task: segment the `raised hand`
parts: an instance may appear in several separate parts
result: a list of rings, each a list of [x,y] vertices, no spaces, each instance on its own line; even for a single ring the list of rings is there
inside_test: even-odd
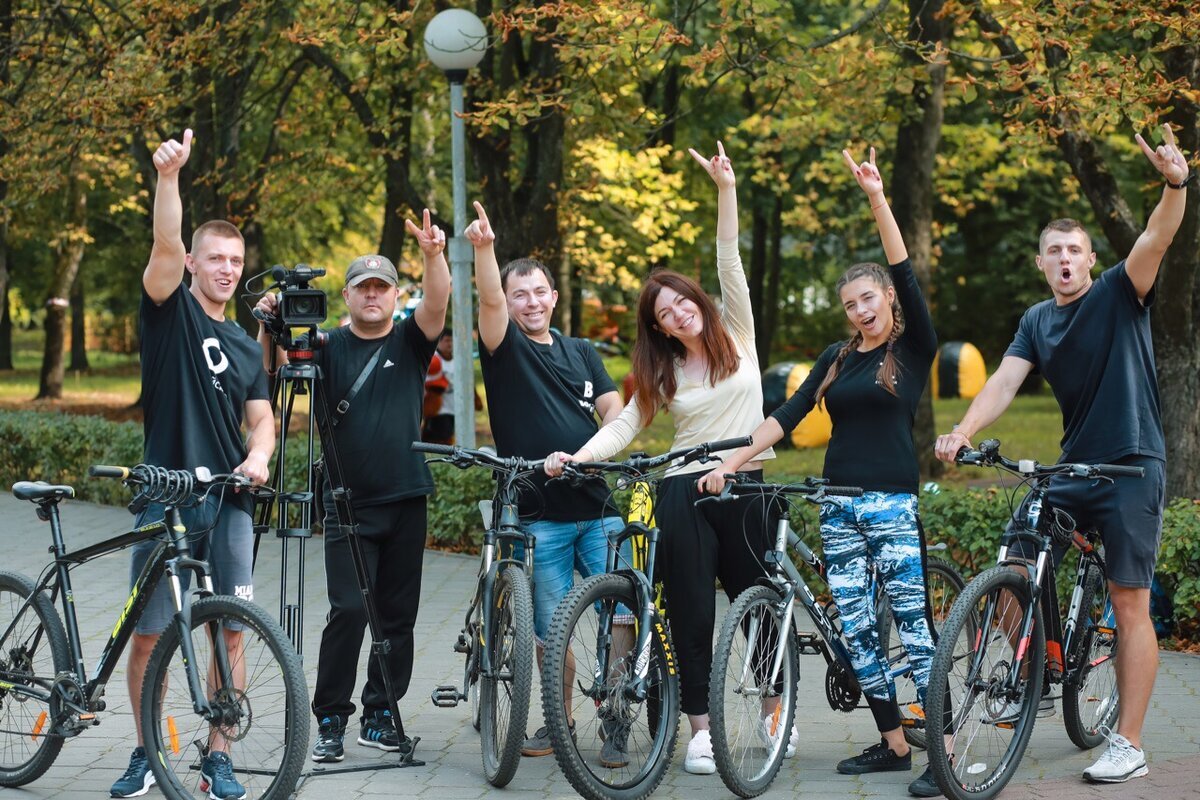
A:
[[[869,197],[882,196],[884,188],[882,178],[875,164],[876,152],[873,146],[869,151],[869,160],[858,164],[846,148],[842,152],[845,162],[850,169],[859,185]]]
[[[736,177],[729,159],[726,155],[722,143],[717,141],[718,154],[707,159],[694,149],[689,147],[688,151],[695,161],[701,165],[720,189],[733,188],[736,184]]]
[[[1189,170],[1188,162],[1178,147],[1169,123],[1162,126],[1164,144],[1152,149],[1140,134],[1135,134],[1135,138],[1147,158],[1167,181],[1174,184],[1182,183],[1187,177]]]
[[[152,156],[152,160],[160,176],[166,177],[176,175],[189,159],[193,136],[192,129],[185,129],[182,144],[171,138],[160,145]]]
[[[465,230],[463,236],[476,248],[487,246],[495,240],[495,233],[491,226],[483,206],[478,201],[474,201],[473,205],[477,213],[478,219],[472,222]]]
[[[445,247],[446,239],[444,232],[437,226],[431,224],[430,210],[424,209],[422,226],[418,227],[415,223],[408,219],[404,220],[406,229],[416,240],[422,252],[426,258],[431,258],[440,254]]]

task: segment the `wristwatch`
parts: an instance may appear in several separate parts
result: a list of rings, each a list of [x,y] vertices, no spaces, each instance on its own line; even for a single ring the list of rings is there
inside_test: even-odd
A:
[[[1196,171],[1190,171],[1183,181],[1178,184],[1173,183],[1166,179],[1166,184],[1169,188],[1180,190],[1185,188],[1196,179]]]

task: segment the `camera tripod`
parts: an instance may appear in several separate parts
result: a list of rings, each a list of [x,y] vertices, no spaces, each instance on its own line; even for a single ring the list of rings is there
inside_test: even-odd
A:
[[[392,644],[384,637],[354,518],[351,490],[344,486],[320,366],[315,363],[314,350],[322,343],[315,325],[295,338],[276,319],[264,319],[275,343],[284,348],[288,362],[278,367],[272,389],[272,406],[280,411],[279,439],[274,474],[275,491],[273,498],[260,502],[255,528],[255,556],[262,536],[269,532],[274,517],[276,535],[283,544],[280,593],[280,623],[298,652],[302,654],[304,598],[304,561],[306,540],[311,537],[317,498],[323,487],[315,456],[316,434],[320,437],[325,480],[332,489],[333,508],[339,529],[347,538],[371,637],[371,657],[377,659],[389,707],[400,742],[399,761],[332,768],[318,766],[300,776],[302,781],[309,776],[425,765],[413,756],[420,738],[406,739],[387,660]],[[286,485],[289,427],[297,398],[309,397],[308,433],[305,483],[299,492]],[[294,540],[299,547],[295,580],[289,580],[289,543]],[[272,368],[277,355],[273,348]]]

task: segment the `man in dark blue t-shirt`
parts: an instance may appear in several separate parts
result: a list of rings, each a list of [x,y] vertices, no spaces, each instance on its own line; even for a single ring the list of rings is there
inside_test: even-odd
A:
[[[158,175],[153,214],[153,247],[143,275],[140,311],[141,368],[144,417],[144,462],[161,467],[192,470],[205,466],[214,473],[240,472],[258,483],[266,482],[275,431],[257,345],[235,321],[225,318],[225,309],[236,290],[244,266],[244,243],[238,228],[223,220],[208,221],[194,230],[190,254],[182,241],[182,208],[178,174],[189,158],[193,133],[187,129],[181,141],[165,141],[152,156]],[[253,600],[252,562],[253,538],[249,495],[244,492],[220,498],[215,495],[199,507],[182,510],[183,523],[195,534],[205,533],[192,541],[194,557],[208,561],[216,592]],[[142,679],[156,641],[176,611],[166,582],[162,583],[150,601],[131,638],[127,681],[138,741],[126,771],[110,788],[114,798],[142,795],[154,781],[143,745],[140,710]],[[215,797],[245,794],[234,774],[229,741],[214,728],[199,772]],[[157,543],[149,540],[132,548],[131,582],[137,578]],[[163,506],[152,504],[139,514],[138,526],[163,517]],[[240,653],[241,632],[226,632],[230,653]],[[250,433],[247,442],[242,439],[242,422]],[[185,269],[191,276],[190,287],[183,283]],[[182,576],[185,588],[190,576]]]
[[[1090,272],[1096,260],[1089,236],[1078,222],[1064,219],[1051,222],[1041,233],[1037,262],[1054,296],[1028,309],[1015,336],[1000,365],[953,431],[937,438],[937,456],[949,463],[976,433],[999,418],[1030,371],[1037,370],[1048,380],[1063,413],[1062,462],[1126,464],[1145,468],[1145,478],[1092,483],[1066,480],[1052,482],[1048,502],[1071,513],[1081,526],[1096,526],[1104,540],[1110,595],[1121,636],[1116,665],[1120,707],[1118,727],[1101,759],[1084,771],[1083,778],[1095,782],[1122,782],[1148,773],[1140,735],[1158,667],[1157,642],[1149,613],[1149,598],[1161,530],[1165,488],[1165,451],[1148,310],[1155,300],[1155,281],[1163,258],[1183,218],[1187,185],[1193,177],[1168,125],[1164,127],[1164,144],[1152,150],[1138,134],[1138,145],[1167,182],[1160,201],[1127,258],[1093,280]]]
[[[382,255],[361,255],[348,266],[343,293],[351,323],[330,332],[324,345],[315,351],[325,403],[316,413],[330,412],[345,399],[366,369],[367,375],[341,415],[322,428],[332,431],[343,486],[349,490],[359,549],[384,637],[391,647],[384,660],[398,700],[404,697],[411,681],[414,653],[413,631],[419,607],[422,567],[427,528],[427,496],[433,492],[432,476],[422,455],[411,450],[412,443],[419,440],[425,376],[445,321],[450,289],[450,272],[444,256],[445,236],[425,210],[423,228],[406,219],[406,229],[417,241],[423,255],[422,298],[410,316],[394,324],[393,315],[399,295],[399,274],[390,260]],[[349,539],[339,524],[329,479],[324,491],[324,551],[330,613],[322,633],[312,707],[318,723],[318,737],[310,758],[317,763],[344,760],[343,742],[349,719],[356,709],[352,699],[367,618]],[[358,745],[396,752],[403,746],[391,715],[379,659],[372,655],[362,693]],[[268,314],[276,313],[278,298],[265,294],[257,308]],[[263,329],[258,338],[265,359],[273,345]]]

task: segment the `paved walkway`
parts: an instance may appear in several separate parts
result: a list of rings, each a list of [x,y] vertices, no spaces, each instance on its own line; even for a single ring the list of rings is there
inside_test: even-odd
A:
[[[416,629],[416,664],[410,695],[400,703],[407,731],[422,738],[417,752],[427,766],[308,778],[300,787],[298,798],[352,800],[377,796],[437,798],[568,798],[576,796],[551,757],[525,760],[507,790],[492,790],[482,778],[478,737],[469,724],[466,704],[456,709],[434,709],[427,698],[435,685],[461,680],[461,657],[450,650],[473,586],[477,563],[474,558],[427,551],[420,612]],[[1142,798],[1149,800],[1200,798],[1200,657],[1165,652],[1144,735],[1151,758],[1151,776],[1121,786],[1095,787],[1080,782],[1078,774],[1098,753],[1080,752],[1070,743],[1059,720],[1040,721],[1016,780],[1003,792],[1002,798]],[[813,655],[801,661],[801,703],[798,715],[803,744],[797,758],[787,761],[766,798],[903,798],[906,785],[925,764],[918,751],[914,773],[851,777],[836,775],[832,765],[877,740],[871,718],[864,710],[848,714],[830,711],[822,696],[823,664]],[[133,744],[133,724],[124,690],[124,672],[118,669],[111,682],[101,728],[69,741],[49,773],[23,789],[0,789],[0,798],[106,798],[110,784],[122,773]],[[87,662],[96,659],[126,592],[127,556],[119,553],[78,568],[75,583]],[[35,518],[33,507],[4,493],[0,502],[0,568],[35,575],[45,563],[50,529]],[[315,656],[326,609],[320,538],[307,544],[303,651],[310,690],[315,677]],[[68,544],[77,547],[103,539],[130,523],[125,510],[70,502],[62,509]],[[700,800],[732,797],[717,776],[691,776],[681,770],[687,735],[684,724],[674,763],[656,796]],[[278,608],[282,548],[278,540],[264,540],[256,576],[257,601],[273,612]],[[389,758],[350,743],[345,764],[384,763]],[[531,729],[540,717],[540,708],[531,709]],[[293,559],[299,549],[290,544]]]

